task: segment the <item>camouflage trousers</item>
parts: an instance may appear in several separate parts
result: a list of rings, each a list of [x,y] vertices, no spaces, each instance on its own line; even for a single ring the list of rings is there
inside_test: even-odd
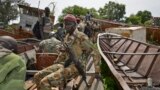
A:
[[[40,90],[51,90],[51,87],[59,87],[65,83],[69,80],[77,76],[78,76],[78,71],[75,66],[76,65],[72,64],[66,68],[63,68],[65,67],[61,64],[55,64],[53,65],[48,67],[40,71],[34,75],[34,80],[37,85],[37,89]]]

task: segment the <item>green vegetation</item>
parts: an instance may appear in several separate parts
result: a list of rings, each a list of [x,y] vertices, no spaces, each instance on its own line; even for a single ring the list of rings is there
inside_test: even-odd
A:
[[[106,3],[104,7],[99,9],[98,11],[100,15],[103,19],[107,19],[117,21],[121,21],[123,19],[125,12],[126,14],[125,9],[125,5],[117,3],[111,1],[110,0],[108,4]]]
[[[142,11],[138,11],[136,14],[132,14],[128,17],[124,17],[125,13],[126,13],[125,10],[125,5],[123,4],[118,3],[111,1],[108,2],[110,3],[106,3],[103,7],[99,8],[99,10],[97,10],[94,8],[89,8],[91,9],[85,8],[77,5],[66,7],[68,8],[63,9],[62,13],[59,17],[59,22],[62,22],[63,18],[63,16],[69,13],[70,13],[76,16],[85,16],[87,12],[90,12],[94,18],[106,19],[114,21],[118,21],[128,23],[130,25],[137,25],[152,26],[153,22],[152,18],[152,14],[151,12],[146,10]],[[153,23],[156,23],[156,25],[160,25],[159,24],[160,19],[156,19],[158,20]]]
[[[106,3],[104,7],[99,9],[98,11],[94,8],[90,8],[90,9],[79,6],[76,5],[67,7],[62,10],[62,14],[60,15],[58,19],[60,23],[61,21],[62,23],[63,18],[62,17],[67,14],[70,13],[76,16],[81,16],[79,15],[85,16],[87,12],[90,12],[94,18],[108,19],[111,20],[119,21],[124,17],[125,11],[125,5],[109,1],[111,2],[107,3]]]
[[[133,14],[131,15],[129,16],[131,17],[126,18],[126,23],[130,24],[133,25],[131,24],[136,25],[140,25],[141,23],[141,18]]]
[[[148,26],[152,25],[153,20],[152,22],[151,18],[152,20],[152,15],[150,11],[145,10],[143,11],[138,11],[136,15],[132,14],[128,17],[126,17],[126,21],[125,22],[130,24],[137,25],[144,25]]]
[[[104,85],[104,89],[107,90],[118,90],[118,88],[116,82],[112,77],[112,74],[109,68],[105,62],[106,61],[102,60],[101,65],[101,74],[103,79]]]
[[[87,9],[89,8],[85,8],[80,6],[74,5],[75,6],[70,6],[65,8],[65,9],[62,10],[62,14],[60,15],[58,19],[60,23],[61,21],[62,23],[63,17],[64,16],[69,13],[70,13],[76,16],[82,16],[80,15],[85,16],[87,12],[91,12],[93,16],[93,17],[98,18],[99,16],[97,11],[95,11],[97,10],[93,8]]]

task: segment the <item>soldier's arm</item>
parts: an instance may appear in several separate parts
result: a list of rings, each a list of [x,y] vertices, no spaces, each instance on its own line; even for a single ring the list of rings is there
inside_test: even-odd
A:
[[[56,63],[64,62],[69,58],[68,53],[64,50],[60,50],[60,53],[59,53],[57,58],[55,62]]]
[[[5,80],[6,76],[17,67],[20,65],[17,63],[17,60],[12,59],[14,60],[7,60],[3,62],[0,63],[4,63],[0,65],[0,75],[1,79],[0,77],[0,83],[4,82],[2,81]]]

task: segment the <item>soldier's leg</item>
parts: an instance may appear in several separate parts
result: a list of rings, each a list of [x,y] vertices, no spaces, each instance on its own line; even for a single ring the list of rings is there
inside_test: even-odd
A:
[[[64,74],[63,74],[65,78],[65,82],[67,82],[67,81],[72,79],[73,78],[74,78],[79,75],[79,73],[77,69],[74,64],[71,64],[71,65],[64,69]]]
[[[62,84],[63,84],[64,80],[63,74],[64,70],[64,68],[58,68],[60,69],[44,77],[40,82],[39,87],[40,85],[39,90],[51,90],[51,87],[56,87]]]
[[[51,87],[58,87],[63,85],[66,84],[67,80],[69,80],[73,78],[78,75],[78,72],[75,66],[74,65],[70,65],[69,67],[63,69],[63,68],[58,70],[58,71],[55,72],[50,74],[50,75],[47,76],[42,79],[40,83],[40,88],[41,86],[40,90],[50,90]]]
[[[55,64],[53,65],[48,67],[40,71],[34,75],[34,80],[38,87],[39,85],[39,84],[41,80],[42,79],[46,76],[60,69],[60,68],[64,68],[63,65],[59,64]]]

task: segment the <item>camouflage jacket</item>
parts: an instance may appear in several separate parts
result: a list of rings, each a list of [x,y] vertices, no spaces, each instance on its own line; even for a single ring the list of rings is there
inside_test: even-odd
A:
[[[0,46],[0,78],[1,76],[0,81],[0,90],[24,90],[24,84],[26,71],[26,67],[25,62],[20,58],[21,57],[4,48]]]
[[[57,49],[58,47],[61,43],[62,42],[58,40],[54,37],[52,37],[52,38],[44,40],[40,42],[39,47],[42,52],[53,53],[57,53]]]
[[[78,59],[78,60],[82,60],[79,62],[82,62],[82,64],[85,64],[87,59],[87,55],[88,57],[90,53],[91,56],[91,54],[95,56],[93,57],[97,57],[98,54],[99,56],[99,52],[97,52],[97,50],[94,46],[93,44],[89,39],[84,33],[79,31],[76,29],[73,35],[70,36],[68,33],[64,39],[64,42],[68,44],[69,46],[70,44],[72,48],[75,53],[75,54]],[[58,56],[57,61],[57,62],[60,61],[58,62],[63,62],[69,58],[66,52],[60,52],[62,53]],[[96,64],[97,66],[97,63]]]

